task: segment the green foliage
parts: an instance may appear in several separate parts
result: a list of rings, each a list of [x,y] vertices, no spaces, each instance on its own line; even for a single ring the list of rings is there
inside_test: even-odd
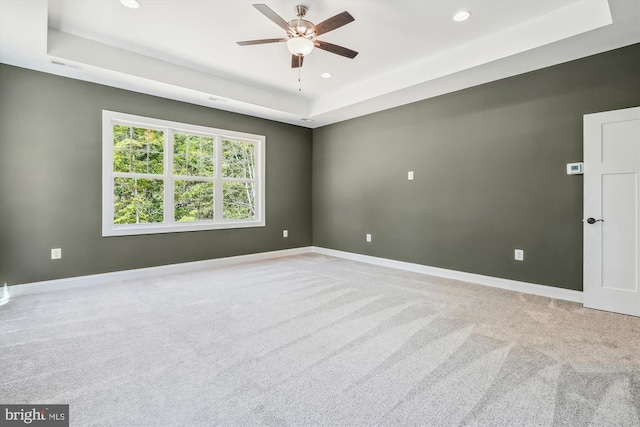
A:
[[[226,140],[222,140],[222,173],[224,178],[248,179],[253,180],[255,176],[255,144],[242,141]],[[255,217],[255,191],[254,184],[249,182],[238,182],[228,181],[223,183],[223,219],[250,219]]]
[[[199,136],[176,133],[174,135],[174,176],[191,176],[214,177],[214,166],[215,142],[213,137],[203,137]]]
[[[163,153],[164,149],[164,132],[159,130],[138,128],[124,125],[114,125],[113,166],[115,172],[153,174],[162,174],[164,169]],[[164,216],[163,196],[164,196],[163,179],[114,178],[114,224],[154,223],[163,222]]]
[[[174,198],[175,220],[178,222],[183,222],[207,220],[214,220],[214,183],[209,181],[185,181],[175,181]]]
[[[114,178],[114,224],[123,224],[154,223],[163,222],[164,217],[163,210],[163,199],[164,193],[163,184],[163,180],[153,179]]]
[[[174,182],[174,217],[176,222],[207,221],[214,220],[215,202],[214,182],[198,178],[215,178],[216,150],[214,137],[188,134],[175,132],[173,136],[173,164],[171,173],[177,178]],[[221,141],[220,160],[222,180],[222,220],[255,219],[255,183],[255,172],[256,144],[225,139]],[[114,124],[113,171],[121,173],[164,175],[164,132],[160,130],[138,128],[133,126]],[[156,177],[145,179],[138,177],[116,177],[114,181],[114,224],[158,223],[164,221],[164,179]]]
[[[255,196],[253,183],[241,182],[224,182],[223,187],[223,219],[250,219],[255,217]]]
[[[222,141],[222,171],[223,177],[233,178],[254,179],[255,169],[255,145],[251,143],[240,141],[225,140]]]
[[[114,144],[113,151],[114,163],[113,167],[115,172],[147,173],[151,174],[162,174],[164,169],[163,159],[164,143],[164,132],[151,129],[144,129],[121,125],[114,125],[113,129],[114,133]]]

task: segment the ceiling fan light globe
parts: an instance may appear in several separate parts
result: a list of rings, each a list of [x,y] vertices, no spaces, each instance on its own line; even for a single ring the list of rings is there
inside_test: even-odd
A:
[[[299,55],[305,56],[311,53],[314,47],[314,43],[309,39],[299,36],[291,38],[287,41],[287,46],[290,52],[295,55]]]

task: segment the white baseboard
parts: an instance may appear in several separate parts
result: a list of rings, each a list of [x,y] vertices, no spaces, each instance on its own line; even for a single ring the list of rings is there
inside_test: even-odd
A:
[[[10,298],[8,288],[6,283],[5,283],[2,289],[2,297],[0,297],[0,306],[4,305],[4,304],[8,303]]]
[[[583,293],[580,291],[571,290],[544,285],[524,282],[452,270],[399,261],[342,251],[312,246],[312,252],[351,260],[430,275],[458,280],[487,286],[531,294],[579,303],[583,303]]]
[[[14,285],[9,287],[9,297],[11,298],[22,295],[46,292],[108,283],[126,280],[145,278],[162,275],[190,272],[216,267],[228,266],[276,258],[297,255],[311,252],[311,247],[297,248],[236,256],[199,261],[128,270],[67,278]]]
[[[403,270],[458,280],[493,287],[564,300],[581,303],[583,299],[582,292],[542,285],[434,267],[359,254],[313,246],[305,247],[199,261],[106,273],[29,283],[15,285],[8,288],[8,294],[3,297],[3,305],[11,298],[18,296],[108,283],[134,279],[146,278],[161,275],[183,273],[217,267],[234,265],[308,253],[315,253]]]

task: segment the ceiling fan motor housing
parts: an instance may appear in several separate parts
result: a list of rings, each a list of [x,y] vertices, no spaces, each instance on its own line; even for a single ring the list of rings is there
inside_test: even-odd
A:
[[[294,33],[290,33],[290,37],[295,37],[300,36],[308,38],[314,37],[316,33],[315,29],[315,25],[309,21],[301,19],[295,19],[288,22],[294,31]]]
[[[288,23],[295,32],[289,34],[289,37],[296,37],[300,36],[308,38],[314,37],[316,33],[314,24],[307,20],[302,19],[308,11],[308,7],[304,5],[297,5],[293,7],[298,19],[291,20]]]

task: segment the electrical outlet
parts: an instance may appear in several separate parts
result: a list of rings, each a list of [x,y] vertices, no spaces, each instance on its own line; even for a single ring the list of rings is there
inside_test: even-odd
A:
[[[409,171],[408,174],[408,178],[406,179],[410,180],[413,180],[414,178],[414,173],[413,171]]]
[[[514,255],[514,259],[519,261],[523,261],[524,259],[524,250],[520,249],[515,249]]]
[[[282,234],[284,238],[287,238],[288,236],[288,230],[284,229]]]
[[[62,258],[61,249],[62,248],[53,248],[55,249],[51,249],[51,259],[54,260],[60,259]]]
[[[372,235],[370,234],[366,234],[366,242],[372,242]]]

